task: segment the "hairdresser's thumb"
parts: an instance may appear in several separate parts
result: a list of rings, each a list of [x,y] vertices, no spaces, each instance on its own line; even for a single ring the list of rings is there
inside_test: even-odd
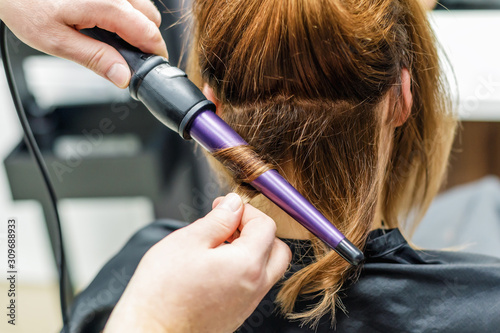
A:
[[[194,235],[198,237],[199,243],[210,248],[214,248],[220,245],[234,234],[241,222],[244,207],[240,196],[234,193],[229,193],[222,199],[214,209],[203,218],[195,222],[189,226]]]

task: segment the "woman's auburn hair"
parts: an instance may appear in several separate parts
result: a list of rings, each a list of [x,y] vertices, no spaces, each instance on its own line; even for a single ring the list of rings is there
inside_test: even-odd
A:
[[[191,79],[200,85],[207,82],[222,105],[221,116],[269,163],[273,165],[349,239],[358,247],[364,248],[377,208],[386,226],[393,228],[398,227],[409,233],[413,231],[440,187],[444,176],[457,122],[452,112],[437,53],[436,41],[419,0],[196,0],[193,5],[193,44],[188,65]],[[315,325],[323,315],[329,313],[334,319],[336,306],[343,308],[338,294],[344,283],[357,277],[357,271],[316,238],[311,236],[314,252],[313,262],[294,274],[282,284],[277,300],[287,317]],[[401,74],[404,67],[410,72],[413,103],[410,115],[404,124],[394,129],[391,144],[382,140],[381,129],[384,124],[382,106],[389,99],[391,120],[400,119],[404,103],[401,91]],[[298,297],[317,292],[322,298],[315,306],[301,313],[294,313],[294,305]]]

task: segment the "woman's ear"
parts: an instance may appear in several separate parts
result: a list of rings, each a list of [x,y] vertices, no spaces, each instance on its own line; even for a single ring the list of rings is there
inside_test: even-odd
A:
[[[407,68],[403,68],[401,75],[401,91],[400,102],[401,100],[399,112],[394,124],[397,127],[402,126],[407,120],[411,113],[413,102],[413,98],[411,90],[411,77],[409,72]]]
[[[220,105],[220,101],[216,98],[212,88],[206,83],[204,83],[203,87],[203,91],[202,91],[206,98],[215,104],[216,108],[216,114],[219,115],[220,115],[221,110]]]

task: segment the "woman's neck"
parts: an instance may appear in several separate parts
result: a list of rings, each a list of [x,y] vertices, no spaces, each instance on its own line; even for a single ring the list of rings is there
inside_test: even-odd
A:
[[[251,204],[262,211],[269,216],[275,221],[277,228],[276,236],[280,238],[293,239],[311,239],[311,233],[286,213],[267,199],[261,198],[259,196],[255,199],[250,201]],[[374,222],[372,228],[374,230],[382,227],[382,221],[381,214],[377,211],[375,215]]]
[[[269,216],[275,221],[277,228],[276,236],[280,238],[293,239],[311,239],[311,233],[277,206],[263,196],[260,195],[250,201],[250,204],[262,211]]]

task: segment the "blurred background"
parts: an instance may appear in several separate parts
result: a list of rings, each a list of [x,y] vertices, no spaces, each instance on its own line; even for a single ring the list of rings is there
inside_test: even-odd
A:
[[[70,279],[75,292],[85,288],[106,261],[118,251],[135,231],[156,219],[169,218],[190,222],[207,213],[213,199],[221,192],[200,151],[157,122],[139,103],[130,100],[128,91],[119,89],[86,69],[70,62],[44,55],[26,46],[11,35],[9,42],[16,79],[30,122],[46,161],[58,196]],[[442,47],[442,56],[462,124],[455,142],[447,183],[413,238],[417,245],[428,248],[466,247],[468,251],[499,256],[500,249],[500,166],[500,0],[450,0],[441,2],[429,16]],[[18,220],[18,324],[15,328],[0,321],[0,332],[57,332],[60,326],[56,270],[53,257],[54,227],[46,193],[39,174],[22,140],[22,133],[7,86],[4,73],[0,70],[0,156],[3,162],[0,168],[0,256],[5,253],[6,220],[13,217]],[[167,43],[171,62],[183,68],[182,54],[189,36],[189,22],[179,20],[183,13],[180,3],[189,7],[189,1],[164,0],[156,3],[163,14],[162,32]],[[7,284],[0,282],[0,295],[6,295]],[[0,268],[6,272],[5,260],[0,259]]]

